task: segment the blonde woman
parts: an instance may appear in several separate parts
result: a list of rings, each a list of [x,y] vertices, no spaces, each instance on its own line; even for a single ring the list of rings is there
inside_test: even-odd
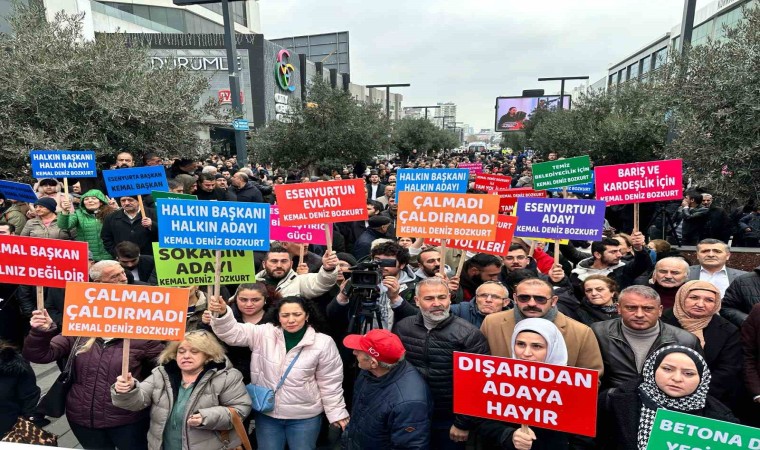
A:
[[[142,382],[138,382],[130,375],[126,378],[119,376],[111,391],[111,397],[114,405],[132,411],[139,411],[150,407],[150,430],[148,434],[148,448],[153,450],[226,449],[241,445],[240,439],[233,430],[231,407],[243,420],[251,411],[251,400],[242,381],[242,375],[225,356],[224,349],[211,332],[197,329],[186,334],[183,341],[169,343],[159,358],[160,366],[154,369],[151,375]]]

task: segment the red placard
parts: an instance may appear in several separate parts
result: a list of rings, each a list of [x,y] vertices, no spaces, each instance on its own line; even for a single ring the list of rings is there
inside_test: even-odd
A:
[[[596,432],[598,371],[499,357],[458,352],[454,352],[453,388],[454,392],[453,409],[454,413],[491,419],[594,437]]]
[[[451,239],[447,240],[447,247],[452,248],[460,249],[476,253],[485,253],[499,256],[503,256],[507,254],[515,231],[518,218],[514,216],[498,215],[498,220],[496,233],[496,237],[494,241],[478,241],[458,239]],[[439,246],[441,241],[438,239],[427,238],[424,243],[435,246]]]
[[[483,172],[483,164],[481,163],[460,163],[456,166],[459,168],[465,168],[469,169],[470,175],[477,174],[479,174]]]
[[[508,176],[489,174],[478,174],[475,179],[474,189],[488,192],[495,191],[501,191],[510,189],[512,178]]]
[[[516,189],[512,189],[505,191],[499,191],[498,194],[500,197],[500,214],[512,214],[512,213],[518,197],[534,197],[545,198],[547,195],[547,190],[541,190],[537,191],[530,188],[520,188]]]
[[[679,200],[683,199],[683,178],[682,159],[668,160],[605,166],[599,166],[595,168],[596,199],[605,201],[607,205]]]
[[[367,197],[363,180],[359,179],[334,181],[275,185],[275,192],[280,214],[280,225],[287,226],[308,225],[318,223],[328,223],[367,220],[368,216],[366,204]]]
[[[16,236],[12,235],[1,235],[0,240],[0,282],[5,283],[64,288],[67,281],[88,281],[88,246],[86,242]]]

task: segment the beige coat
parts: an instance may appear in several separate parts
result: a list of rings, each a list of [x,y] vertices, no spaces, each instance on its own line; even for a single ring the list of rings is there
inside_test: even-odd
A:
[[[568,366],[598,370],[600,380],[603,373],[603,362],[599,346],[595,336],[591,328],[566,316],[562,313],[558,312],[554,322],[562,334],[566,344],[568,353]],[[480,331],[486,336],[492,356],[512,357],[510,346],[513,332],[516,324],[513,310],[486,315]]]
[[[185,427],[181,446],[186,450],[234,448],[242,444],[234,430],[228,406],[234,408],[239,414],[241,419],[245,419],[251,411],[251,400],[242,381],[242,374],[231,366],[230,361],[226,359],[225,363],[209,363],[209,367],[200,376],[188,401],[184,421],[197,410],[203,417],[202,425],[198,427]],[[150,406],[150,429],[148,435],[148,445],[150,450],[161,450],[165,425],[169,420],[174,401],[174,391],[171,379],[181,382],[181,374],[178,380],[176,376],[179,371],[175,362],[154,369],[149,377],[142,382],[137,382],[136,387],[126,394],[119,394],[111,386],[111,395],[113,404],[118,407],[133,411],[138,411]],[[219,432],[229,430],[229,443],[226,447]]]

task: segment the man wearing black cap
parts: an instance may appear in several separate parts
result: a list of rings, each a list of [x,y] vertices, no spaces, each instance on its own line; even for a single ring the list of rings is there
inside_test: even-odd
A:
[[[433,400],[425,381],[416,369],[404,359],[406,351],[399,337],[387,330],[375,329],[363,335],[354,334],[346,336],[343,342],[345,347],[352,350],[361,371],[355,383],[351,419],[342,437],[343,448],[348,450],[397,449],[417,449],[428,448],[430,437],[430,426],[433,408]]]
[[[388,238],[387,232],[391,224],[390,218],[380,215],[376,215],[369,218],[368,223],[368,228],[360,236],[354,245],[353,254],[359,261],[370,254],[371,245],[374,240],[382,238]]]
[[[106,250],[112,255],[116,256],[115,246],[119,243],[125,241],[130,241],[136,244],[140,249],[140,253],[144,255],[153,255],[152,242],[158,239],[157,221],[155,210],[145,207],[145,212],[147,217],[143,217],[140,211],[137,198],[133,196],[125,196],[118,199],[122,209],[109,214],[104,220],[101,235]]]

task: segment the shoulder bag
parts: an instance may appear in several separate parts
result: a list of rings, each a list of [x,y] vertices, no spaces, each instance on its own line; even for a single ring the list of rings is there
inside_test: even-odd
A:
[[[249,383],[246,388],[252,400],[252,406],[253,410],[264,413],[272,411],[274,408],[274,394],[280,389],[293,366],[300,355],[303,348],[301,348],[289,365],[279,382],[274,390],[269,388]]]
[[[0,439],[1,442],[28,444],[57,447],[57,436],[36,425],[31,421],[23,417],[19,417],[13,428]]]
[[[252,447],[242,420],[235,409],[231,407],[227,407],[230,413],[233,426],[236,433],[240,438],[242,445],[235,448],[232,450],[252,450]],[[225,430],[220,433],[224,445],[224,449],[227,450],[230,443],[229,430]]]
[[[65,411],[66,398],[70,388],[74,381],[73,364],[76,357],[76,351],[78,350],[81,337],[77,337],[73,345],[64,369],[44,396],[40,401],[37,407],[37,413],[43,414],[49,417],[59,418],[64,415]]]

